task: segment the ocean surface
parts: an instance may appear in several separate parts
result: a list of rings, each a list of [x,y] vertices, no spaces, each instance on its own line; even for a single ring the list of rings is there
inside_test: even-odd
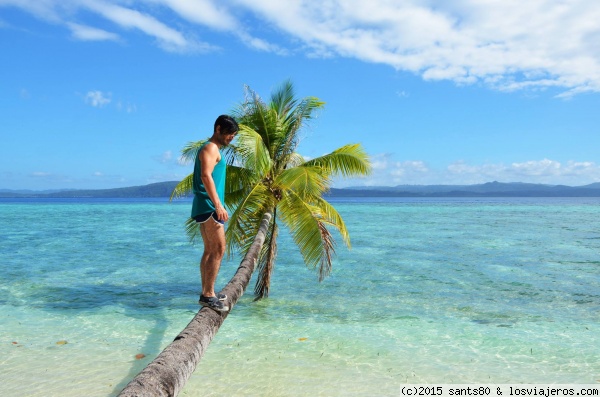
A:
[[[331,199],[350,229],[352,249],[347,249],[339,237],[332,275],[320,284],[314,271],[306,268],[289,235],[282,231],[270,298],[253,303],[253,282],[226,320],[180,396],[398,396],[402,384],[463,384],[598,384],[600,380],[600,198],[355,199]],[[200,246],[190,246],[183,228],[191,202],[156,200],[81,200],[1,199],[0,208],[0,396],[114,396],[186,327],[198,309]],[[223,262],[217,286],[225,285],[239,265],[239,256]]]

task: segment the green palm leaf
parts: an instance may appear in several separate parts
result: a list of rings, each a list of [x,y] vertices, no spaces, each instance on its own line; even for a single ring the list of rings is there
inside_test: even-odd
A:
[[[366,175],[371,172],[371,167],[368,156],[364,151],[360,144],[350,144],[341,147],[326,155],[305,162],[302,166],[317,166],[322,167],[332,174],[346,177],[355,176]]]
[[[200,148],[208,139],[196,141],[194,142],[190,142],[182,149],[182,153],[181,157],[184,163],[189,164],[193,164]]]
[[[185,225],[185,231],[191,244],[195,244],[200,235],[200,230],[197,222],[191,217],[186,220]]]
[[[283,190],[292,190],[302,197],[309,196],[320,196],[328,189],[329,181],[323,169],[315,166],[316,167],[297,167],[286,169],[277,176],[274,185]]]
[[[238,148],[236,152],[239,161],[243,164],[245,168],[253,171],[253,173],[263,176],[267,174],[272,165],[272,161],[267,147],[266,147],[262,138],[258,133],[247,125],[241,124],[237,139],[238,141]]]
[[[177,184],[172,192],[170,197],[170,201],[174,199],[186,196],[192,191],[193,179],[193,174],[190,174]]]
[[[316,197],[314,203],[315,207],[319,209],[318,214],[323,223],[331,226],[337,229],[344,241],[348,248],[352,247],[351,246],[350,241],[350,236],[344,221],[340,214],[338,212],[331,204],[321,197]]]
[[[266,211],[274,207],[268,190],[264,184],[257,183],[250,189],[245,197],[240,202],[234,212],[230,216],[226,233],[227,254],[231,256],[235,249],[238,248],[245,252],[251,243],[260,225],[260,220]]]
[[[319,268],[319,279],[321,280],[330,273],[331,267],[331,256],[334,251],[335,242],[326,227],[325,222],[318,216],[320,212],[319,208],[305,201],[299,196],[293,192],[287,192],[279,204],[280,214],[281,219],[289,229],[296,244],[299,248],[305,263],[310,268]]]

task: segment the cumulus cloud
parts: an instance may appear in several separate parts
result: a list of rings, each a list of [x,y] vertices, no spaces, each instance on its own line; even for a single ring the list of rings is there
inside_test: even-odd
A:
[[[412,184],[416,181],[423,183],[425,177],[428,181],[431,176],[432,172],[429,167],[424,161],[416,160],[396,161],[391,153],[385,153],[371,156],[371,163],[373,172],[371,176],[365,178],[361,178],[359,185],[377,185],[388,186],[400,184]],[[357,181],[352,181],[351,184],[356,184]]]
[[[109,93],[107,94],[97,90],[95,91],[89,91],[85,96],[85,102],[90,105],[94,107],[98,107],[100,108],[110,103],[111,101],[110,96],[112,95]]]
[[[126,39],[123,33],[114,33],[92,26],[90,15],[102,17],[124,31],[137,30],[153,38],[162,49],[177,52],[204,52],[220,48],[195,38],[199,26],[224,34],[234,35],[251,48],[283,55],[302,52],[307,56],[331,57],[340,56],[389,65],[397,70],[411,72],[427,80],[449,80],[459,84],[482,84],[501,91],[558,89],[558,97],[567,98],[585,92],[600,92],[600,6],[597,1],[582,0],[490,1],[473,0],[420,2],[414,1],[394,2],[387,0],[326,0],[318,2],[303,0],[280,2],[269,0],[236,0],[232,2],[172,0],[90,0],[70,1],[48,0],[1,0],[0,6],[17,6],[49,22],[66,24],[77,38],[84,40],[105,40]]]
[[[554,185],[580,186],[600,181],[600,165],[589,161],[571,161],[563,162],[547,159],[516,162],[508,164],[500,163],[470,164],[464,161],[457,161],[440,168],[435,168],[419,160],[396,161],[390,153],[371,156],[373,170],[372,175],[366,178],[336,181],[335,186],[339,187],[363,185],[370,186],[427,185],[435,184],[450,185],[476,184],[494,181],[505,182],[519,182],[540,183]]]
[[[470,165],[462,161],[451,164],[447,168],[447,179],[452,180],[461,180],[470,183],[479,183],[494,180],[506,182],[525,182],[555,184],[580,185],[596,182],[600,179],[600,166],[593,162],[587,162],[569,161],[565,163],[548,159],[514,162],[510,164],[494,164]]]
[[[392,2],[385,0],[333,0],[317,3],[304,0],[288,3],[265,0],[238,0],[244,5],[281,30],[301,40],[316,52],[356,58],[371,62],[387,64],[399,70],[408,71],[421,75],[425,80],[451,80],[459,84],[469,84],[480,82],[496,89],[510,91],[528,89],[561,88],[563,98],[586,91],[600,91],[600,57],[596,43],[600,32],[600,26],[596,22],[600,16],[600,4],[584,0],[574,0],[567,3],[559,0],[483,2],[478,0],[423,2]]]

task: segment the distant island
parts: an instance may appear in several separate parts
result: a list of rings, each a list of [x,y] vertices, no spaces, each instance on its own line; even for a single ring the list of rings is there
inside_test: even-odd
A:
[[[553,185],[522,183],[502,183],[494,181],[482,184],[468,185],[409,185],[387,186],[366,186],[343,188],[334,188],[327,193],[327,197],[600,197],[600,182],[575,187],[562,185]],[[179,181],[169,181],[138,186],[108,189],[84,190],[58,190],[49,192],[27,191],[0,189],[0,198],[163,198],[168,198]]]

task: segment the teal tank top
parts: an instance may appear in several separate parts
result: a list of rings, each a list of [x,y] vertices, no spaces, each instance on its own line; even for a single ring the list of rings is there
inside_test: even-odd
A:
[[[192,208],[191,217],[212,212],[216,210],[215,205],[209,197],[201,178],[201,162],[198,154],[195,159],[193,178],[193,188],[194,198]],[[223,154],[221,150],[221,159],[215,166],[212,172],[212,175],[218,196],[222,204],[225,205],[225,198],[226,164],[225,156]],[[200,149],[198,153],[201,151],[208,142],[206,142]]]

